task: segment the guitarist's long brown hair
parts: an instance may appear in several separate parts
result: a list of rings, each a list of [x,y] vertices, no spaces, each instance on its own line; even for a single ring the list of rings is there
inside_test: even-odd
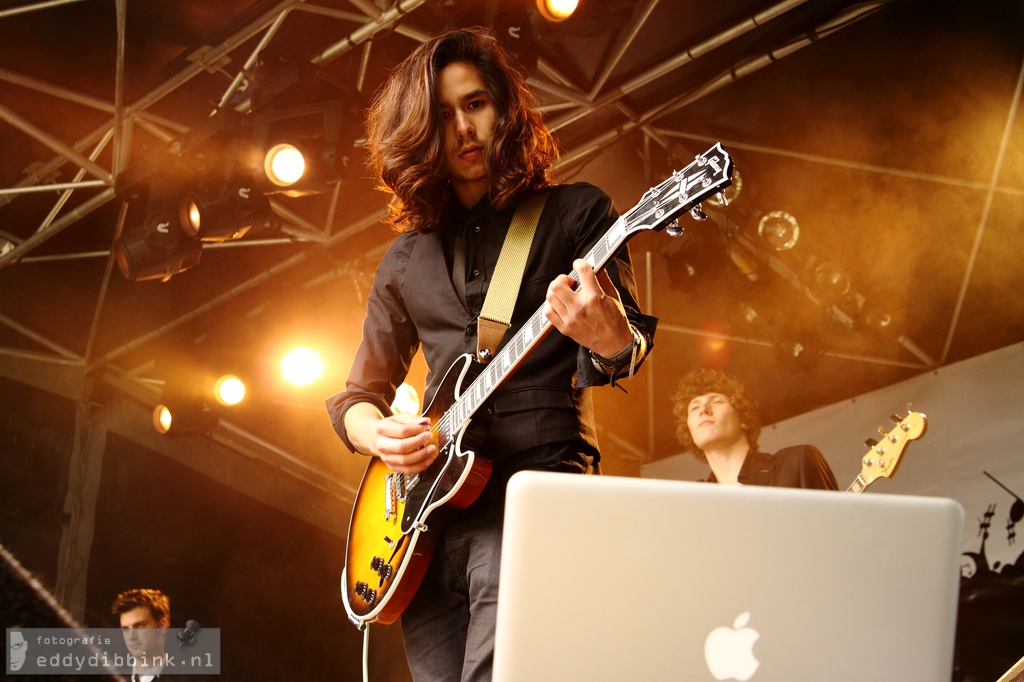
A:
[[[435,94],[438,73],[452,62],[468,62],[479,69],[498,114],[493,137],[485,162],[491,181],[488,199],[495,208],[501,209],[517,198],[522,191],[548,185],[550,168],[558,158],[557,147],[539,112],[533,95],[525,86],[523,75],[489,30],[475,28],[449,31],[421,45],[399,65],[375,99],[368,113],[367,128],[370,154],[369,165],[378,178],[379,188],[393,195],[389,205],[389,221],[397,231],[428,233],[440,229],[452,201],[444,159],[444,133]]]

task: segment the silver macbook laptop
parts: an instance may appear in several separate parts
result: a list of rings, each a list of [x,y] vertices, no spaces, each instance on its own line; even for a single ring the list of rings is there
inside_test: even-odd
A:
[[[849,681],[948,682],[951,677],[964,513],[957,501],[938,498],[748,487],[616,477],[527,472],[514,475],[508,488],[495,647],[495,682],[667,680],[732,680],[760,682]]]

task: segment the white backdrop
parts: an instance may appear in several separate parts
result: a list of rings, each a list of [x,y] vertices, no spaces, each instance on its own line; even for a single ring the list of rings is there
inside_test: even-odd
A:
[[[907,404],[927,417],[927,430],[921,438],[910,443],[894,478],[876,480],[866,493],[941,496],[958,500],[966,510],[965,552],[978,552],[982,546],[979,527],[991,505],[995,507],[985,551],[991,568],[1014,563],[1024,550],[1024,521],[1011,531],[1006,528],[1012,506],[1024,493],[1024,345],[1016,344],[847,401],[841,402],[763,428],[759,449],[769,452],[798,443],[814,443],[826,456],[842,488],[848,486],[861,470],[861,459],[868,449],[864,442],[868,437],[879,438],[878,427],[893,428],[889,415],[906,416]],[[706,475],[706,467],[684,453],[645,465],[640,474],[645,477],[692,480]],[[1012,494],[984,474],[991,473]],[[1010,539],[1012,531],[1022,537]]]

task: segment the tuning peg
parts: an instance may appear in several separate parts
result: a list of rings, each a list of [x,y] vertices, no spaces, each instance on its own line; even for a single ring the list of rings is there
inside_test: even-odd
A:
[[[677,220],[672,220],[666,227],[666,232],[669,236],[673,237],[677,237],[681,236],[684,232],[684,227],[680,226]]]
[[[864,444],[870,448],[874,448],[878,443],[875,439],[871,438],[867,438],[866,440],[865,438]]]
[[[883,436],[887,436],[889,434],[888,433],[883,427],[879,426],[878,429],[879,433]]]
[[[889,418],[894,424],[898,424],[903,420],[897,415],[894,414],[889,416]]]
[[[718,202],[721,206],[725,207],[729,205],[729,202],[724,192],[720,192],[715,195]]]
[[[701,206],[698,204],[691,209],[690,214],[695,221],[702,222],[706,220],[708,216],[703,212]]]

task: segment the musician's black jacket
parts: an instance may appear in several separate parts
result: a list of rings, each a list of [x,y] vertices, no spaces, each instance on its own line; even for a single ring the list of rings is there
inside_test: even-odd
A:
[[[781,449],[773,455],[752,450],[748,452],[738,476],[739,483],[747,485],[834,490],[838,490],[838,484],[832,471],[821,452],[812,445],[798,445]],[[710,482],[717,482],[716,476],[712,472],[705,481]]]
[[[494,212],[485,201],[459,216],[441,232],[424,235],[409,232],[398,236],[379,264],[368,300],[362,339],[344,390],[325,401],[335,430],[353,452],[344,427],[344,414],[353,403],[371,402],[387,415],[397,387],[405,380],[413,356],[421,346],[428,368],[425,405],[433,398],[449,366],[461,355],[477,352],[476,322],[515,207]],[[578,441],[580,452],[599,458],[589,387],[610,383],[608,378],[594,367],[588,352],[553,328],[489,402],[490,417],[486,438],[478,454],[490,460],[501,460],[543,444]],[[603,191],[584,182],[555,187],[544,207],[525,268],[510,327],[503,338],[507,342],[543,303],[549,282],[571,270],[574,259],[586,255],[618,217],[610,198]],[[628,248],[622,247],[605,267],[618,289],[631,326],[646,340],[647,352],[652,348],[656,318],[640,314]],[[452,255],[459,232],[464,230],[469,246],[465,299],[461,300],[451,279]]]

